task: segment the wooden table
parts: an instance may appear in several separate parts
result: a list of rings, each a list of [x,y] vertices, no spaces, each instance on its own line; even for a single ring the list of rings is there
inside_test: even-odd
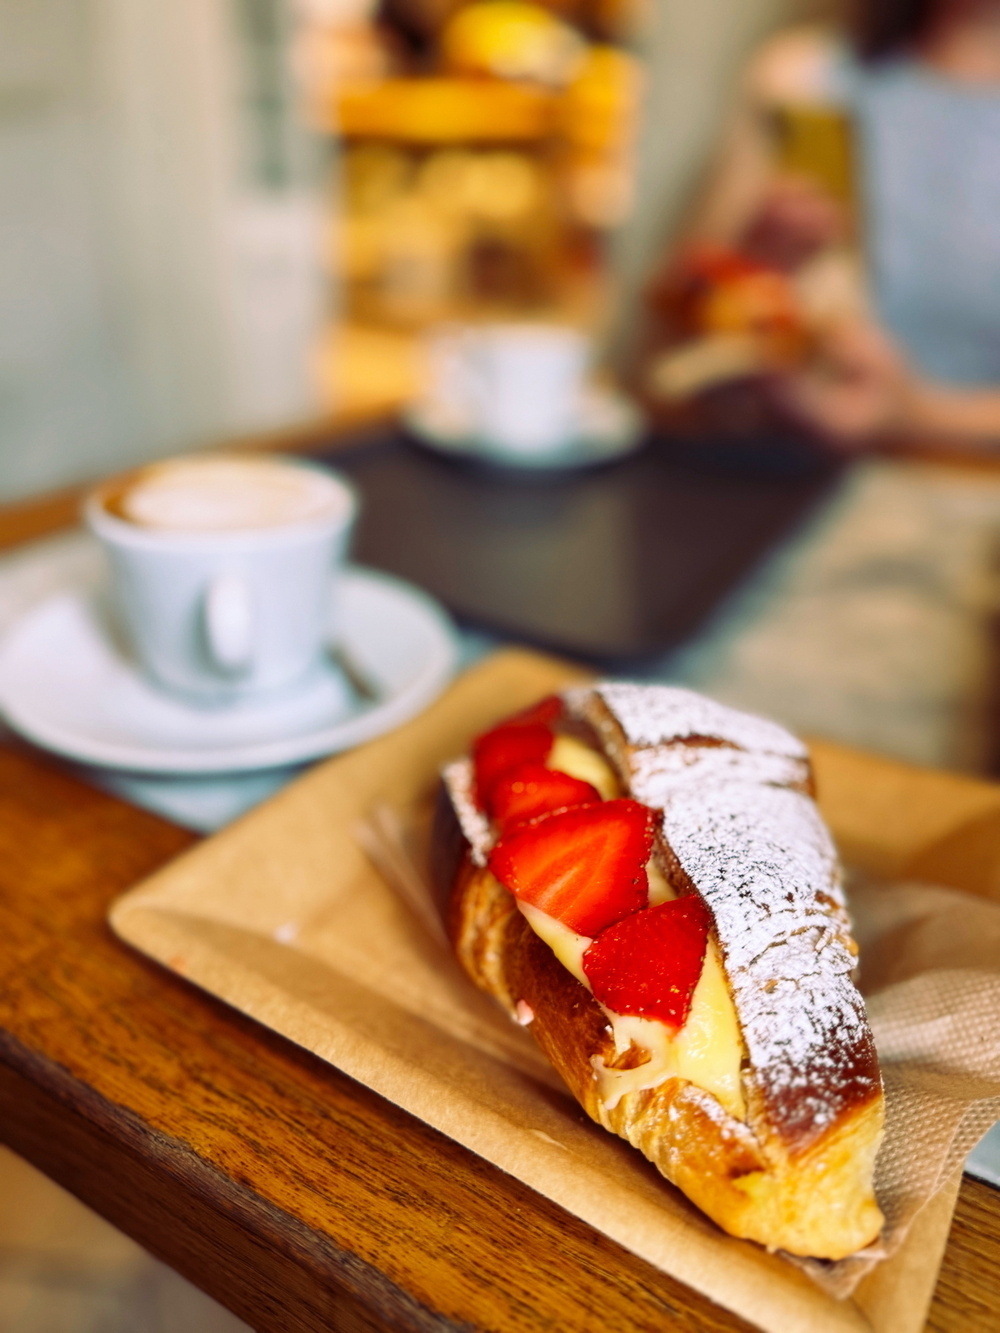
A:
[[[623,1250],[520,1184],[329,1067],[224,1007],[120,944],[104,922],[108,906],[119,893],[191,844],[194,835],[89,787],[52,762],[19,745],[0,746],[0,1139],[262,1332],[459,1329],[584,1331],[733,1330],[748,1326]],[[966,1178],[928,1325],[935,1330],[995,1330],[1000,1323],[995,1275],[1000,1269],[1000,1193]],[[23,507],[6,526],[0,514],[0,546],[26,534]],[[38,505],[28,531],[54,526]]]

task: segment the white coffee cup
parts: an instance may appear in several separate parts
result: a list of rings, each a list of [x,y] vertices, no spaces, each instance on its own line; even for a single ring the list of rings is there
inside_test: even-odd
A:
[[[315,668],[336,632],[336,588],[358,506],[354,491],[344,480],[320,468],[282,458],[203,455],[156,464],[93,493],[85,502],[85,520],[103,545],[110,562],[115,605],[127,637],[142,669],[161,687],[190,701],[214,705],[289,688]]]
[[[577,329],[555,324],[505,323],[476,326],[444,325],[427,336],[428,400],[436,414],[464,424],[465,430],[492,450],[517,455],[532,455],[564,448],[578,431],[584,383],[591,352],[590,339]]]

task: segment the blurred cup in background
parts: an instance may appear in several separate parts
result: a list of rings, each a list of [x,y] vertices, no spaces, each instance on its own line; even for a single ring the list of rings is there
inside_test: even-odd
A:
[[[489,449],[514,455],[538,454],[566,447],[578,431],[583,391],[591,357],[591,340],[583,333],[566,325],[512,322],[478,325],[446,325],[433,330],[427,336],[428,400],[439,419],[451,421]]]

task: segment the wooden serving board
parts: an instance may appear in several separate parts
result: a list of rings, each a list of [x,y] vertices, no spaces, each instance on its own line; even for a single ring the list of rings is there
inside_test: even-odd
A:
[[[169,864],[115,904],[110,922],[121,937],[172,970],[308,1050],[522,1181],[643,1258],[758,1326],[780,1333],[873,1329],[902,1333],[921,1328],[946,1240],[958,1181],[935,1197],[918,1219],[902,1251],[867,1277],[850,1301],[834,1301],[778,1256],[723,1235],[625,1144],[590,1124],[556,1083],[529,1040],[469,985],[445,951],[426,934],[365,857],[356,835],[359,824],[376,804],[385,804],[419,826],[443,762],[466,749],[470,737],[501,716],[582,677],[564,664],[526,652],[500,652],[459,679],[448,693],[419,718],[380,740],[316,768],[267,804]],[[826,744],[813,747],[826,814],[849,857],[881,873],[925,873],[994,895],[1000,886],[1000,790],[879,760]]]

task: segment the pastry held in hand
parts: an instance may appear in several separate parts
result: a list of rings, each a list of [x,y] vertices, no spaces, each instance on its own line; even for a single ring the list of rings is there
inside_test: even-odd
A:
[[[776,725],[671,687],[609,684],[569,691],[498,725],[445,771],[435,835],[435,877],[452,940],[467,974],[529,1029],[590,1117],[634,1145],[727,1232],[797,1254],[836,1260],[875,1240],[883,1224],[871,1183],[884,1115],[878,1063],[862,1000],[851,979],[856,959],[833,846],[814,803],[808,755],[799,741]]]

